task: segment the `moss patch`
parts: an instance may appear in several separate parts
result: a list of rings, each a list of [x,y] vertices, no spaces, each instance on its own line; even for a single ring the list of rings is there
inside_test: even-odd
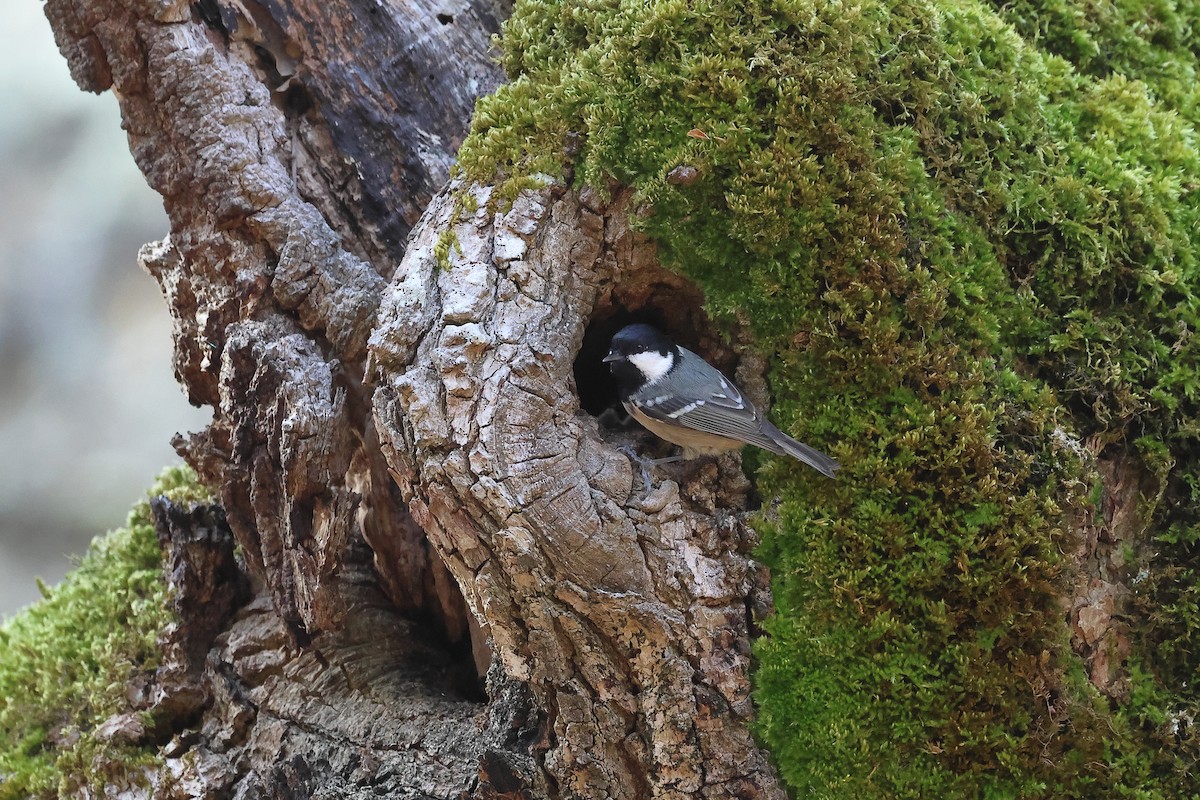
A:
[[[142,501],[132,509],[125,526],[95,540],[77,567],[56,588],[41,587],[45,598],[0,625],[0,798],[55,797],[135,779],[138,767],[152,761],[152,750],[100,740],[96,735],[97,726],[113,715],[130,711],[125,688],[133,675],[154,670],[158,658],[157,633],[172,620],[161,555],[148,502]],[[168,469],[149,492],[150,497],[165,495],[177,502],[211,502],[211,498],[187,468]]]
[[[778,520],[765,520],[762,556],[772,567],[778,611],[756,647],[760,730],[790,785],[803,797],[1174,797],[1200,794],[1193,715],[1197,712],[1197,541],[1200,536],[1200,386],[1196,247],[1200,158],[1195,130],[1196,8],[1185,3],[926,2],[519,0],[502,38],[511,83],[481,102],[459,161],[467,176],[517,189],[532,173],[572,174],[575,184],[629,183],[652,212],[639,223],[659,242],[664,262],[698,281],[717,319],[745,318],[770,361],[775,419],[783,427],[841,459],[839,480],[825,481],[792,462],[765,459],[759,487],[781,499]],[[1129,701],[1114,704],[1093,690],[1068,642],[1061,606],[1071,521],[1093,509],[1099,477],[1065,442],[1072,437],[1136,451],[1167,485],[1161,502],[1149,509],[1158,552],[1137,595],[1143,605]],[[699,170],[696,182],[674,186],[668,174],[684,164]]]

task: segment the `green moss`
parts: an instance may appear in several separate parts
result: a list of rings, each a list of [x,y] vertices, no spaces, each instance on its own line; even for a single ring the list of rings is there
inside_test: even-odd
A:
[[[148,502],[142,501],[131,510],[126,526],[96,539],[77,567],[56,588],[41,587],[45,598],[0,625],[0,798],[53,797],[75,793],[86,787],[98,789],[118,779],[135,780],[138,767],[151,762],[153,750],[98,740],[95,727],[113,715],[130,711],[125,689],[131,676],[156,668],[158,655],[156,636],[172,619],[160,553]],[[212,500],[186,467],[166,470],[148,494],[152,497],[165,495],[178,502],[207,502]],[[111,774],[124,764],[124,775]]]
[[[445,269],[449,268],[451,251],[452,249],[461,254],[461,245],[454,231],[453,227],[446,227],[439,235],[434,247],[434,253],[436,261],[440,268]]]
[[[1115,74],[1133,76],[1146,83],[1167,106],[1180,110],[1187,119],[1195,119],[1197,108],[1197,57],[1194,26],[1200,17],[1200,5],[1192,0],[1117,0],[1110,2],[1059,0],[1018,0],[992,3],[1000,14],[1026,38],[1041,48],[1070,60],[1081,73],[1102,79]]]
[[[716,319],[748,318],[760,348],[770,356],[775,421],[843,460],[838,481],[825,481],[793,463],[765,458],[758,484],[781,500],[778,519],[760,521],[778,609],[756,647],[760,732],[800,797],[1177,797],[1198,795],[1195,674],[1200,666],[1200,429],[1196,233],[1200,209],[1195,66],[1200,47],[1195,3],[886,1],[519,0],[501,41],[511,83],[481,102],[459,162],[468,177],[515,186],[533,173],[571,174],[576,185],[629,184],[654,211],[639,222],[658,241],[664,262],[698,282]],[[1163,495],[1145,499],[1158,554],[1135,592],[1141,616],[1130,700],[1118,704],[1096,694],[1067,640],[1060,611],[1070,518],[1095,506],[1100,478],[1063,443],[1063,434],[1131,448],[1163,482]],[[678,187],[667,176],[679,164],[697,168],[698,181]]]

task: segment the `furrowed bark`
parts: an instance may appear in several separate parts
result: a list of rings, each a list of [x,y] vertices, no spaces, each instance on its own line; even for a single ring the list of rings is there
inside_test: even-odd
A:
[[[181,736],[178,746],[165,748],[167,775],[195,774],[179,796],[226,792],[244,775],[312,789],[361,785],[407,797],[455,797],[471,788],[482,792],[479,703],[462,700],[453,712],[419,699],[447,693],[445,681],[410,687],[411,702],[373,702],[429,635],[396,615],[419,616],[449,640],[467,638],[463,600],[399,497],[371,428],[370,389],[362,384],[365,347],[383,287],[403,252],[404,239],[427,201],[446,180],[454,150],[465,133],[474,99],[501,80],[487,46],[506,10],[503,2],[454,3],[452,25],[437,18],[442,9],[410,4],[398,9],[371,2],[275,4],[49,0],[45,12],[80,87],[117,94],[134,158],[163,200],[172,225],[169,239],[143,249],[141,263],[159,282],[174,317],[175,374],[193,402],[214,408],[209,429],[176,442],[179,450],[218,492],[231,529],[262,594],[209,649],[208,689],[198,695],[198,672],[189,667],[186,680],[161,676],[163,729]],[[438,725],[442,718],[478,743],[438,754],[437,775],[389,771],[386,757],[355,778],[335,751],[400,747],[392,734],[406,726]],[[310,738],[287,756],[273,748],[290,732]],[[264,702],[254,694],[265,693],[274,715],[290,725],[262,725]],[[206,752],[222,755],[221,769],[202,767]],[[520,755],[488,756],[491,764],[520,762]],[[316,636],[316,649],[302,653],[294,645]],[[373,570],[354,559],[372,553]]]
[[[398,616],[377,587],[368,550],[360,544],[346,555],[341,589],[355,610],[339,631],[321,637],[319,648],[297,648],[265,594],[247,602],[236,576],[232,539],[219,507],[180,507],[160,499],[153,502],[158,531],[166,552],[179,623],[161,635],[165,663],[150,677],[134,687],[135,707],[147,712],[155,724],[137,733],[159,744],[164,766],[145,775],[145,785],[128,787],[128,794],[185,800],[198,797],[250,797],[428,798],[491,797],[488,782],[477,775],[481,764],[511,780],[531,781],[532,759],[520,755],[537,732],[537,714],[526,691],[495,673],[490,688],[493,700],[486,712],[462,695],[461,684],[468,665],[430,644],[414,624]],[[119,731],[118,722],[137,723],[139,716],[127,715],[105,724]]]

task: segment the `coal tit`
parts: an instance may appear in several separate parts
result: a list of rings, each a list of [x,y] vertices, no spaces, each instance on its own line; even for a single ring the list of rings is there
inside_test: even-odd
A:
[[[653,327],[643,324],[631,324],[616,332],[604,362],[609,364],[625,408],[640,424],[661,438],[684,448],[686,457],[722,452],[751,444],[777,454],[793,457],[832,478],[839,465],[836,460],[786,435],[761,414],[734,384],[697,354],[677,345]]]

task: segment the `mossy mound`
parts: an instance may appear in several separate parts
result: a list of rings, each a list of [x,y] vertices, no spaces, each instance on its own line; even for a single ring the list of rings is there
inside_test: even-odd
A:
[[[776,423],[842,460],[838,481],[826,481],[794,464],[770,459],[759,472],[760,488],[780,499],[778,519],[762,521],[778,611],[757,646],[759,730],[800,797],[1179,797],[1200,795],[1196,709],[1200,431],[1196,233],[1200,208],[1195,71],[1200,39],[1196,4],[1176,3],[755,1],[518,0],[501,42],[511,83],[480,103],[459,163],[469,177],[518,189],[529,174],[569,174],[577,185],[631,184],[666,263],[699,283],[717,320],[745,319],[770,361]],[[1063,623],[1073,525],[1094,512],[1103,488],[1082,441],[1138,457],[1164,490],[1144,503],[1155,558],[1145,563],[1128,700],[1112,701],[1091,687]],[[698,170],[695,182],[675,183],[670,171],[685,164]]]
[[[131,676],[154,669],[158,660],[157,633],[173,620],[159,547],[148,502],[142,501],[131,510],[126,526],[96,539],[77,567],[55,588],[42,587],[44,599],[0,624],[0,799],[65,796],[135,778],[138,767],[151,762],[152,750],[97,737],[97,726],[112,716],[131,711],[126,691]],[[211,498],[186,467],[166,470],[149,492],[150,497],[165,495],[175,502],[211,502]]]

